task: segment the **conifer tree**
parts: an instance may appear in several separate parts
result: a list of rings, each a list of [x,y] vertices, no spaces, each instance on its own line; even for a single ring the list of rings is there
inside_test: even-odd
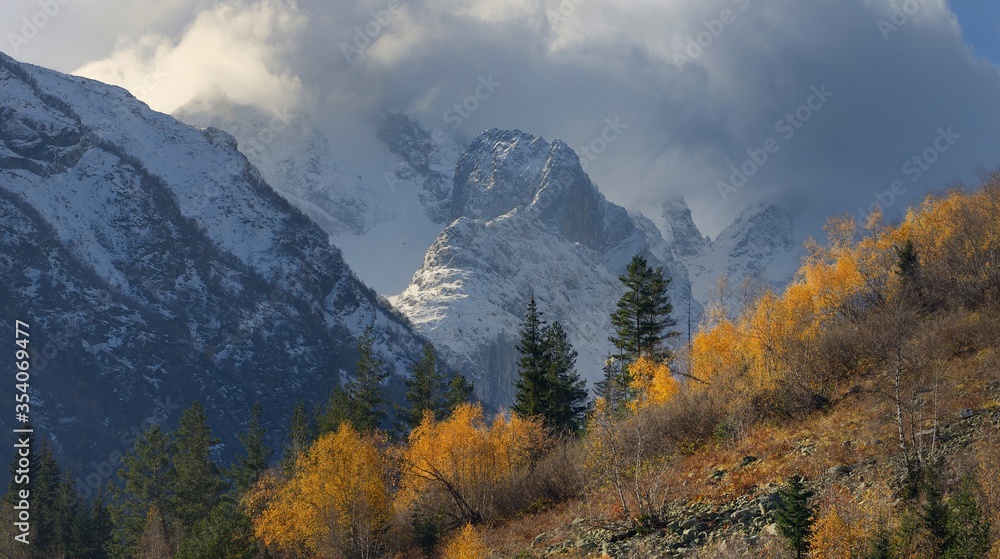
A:
[[[438,420],[443,403],[444,379],[443,371],[438,367],[436,352],[432,345],[428,344],[424,347],[421,359],[414,364],[411,369],[411,377],[405,381],[406,390],[405,397],[409,407],[400,410],[399,414],[408,430],[414,428],[420,424],[425,413],[430,411]]]
[[[189,536],[184,539],[178,549],[175,559],[254,559],[260,556],[260,551],[250,519],[238,504],[228,500],[222,500],[212,511],[208,517],[200,520],[194,525]]]
[[[669,329],[676,325],[676,321],[670,316],[673,310],[667,291],[671,279],[663,277],[662,268],[651,268],[645,259],[636,254],[619,280],[626,286],[626,292],[619,300],[611,319],[616,334],[608,338],[619,351],[619,354],[627,364],[643,356],[662,362],[669,361],[674,356],[664,345],[668,339],[678,336],[678,332]]]
[[[111,485],[115,504],[109,508],[115,533],[113,553],[117,557],[133,557],[138,553],[140,540],[146,525],[146,516],[152,508],[161,511],[168,507],[172,499],[176,473],[171,466],[171,455],[173,451],[172,435],[163,431],[159,425],[153,425],[137,439],[133,449],[122,458],[123,465],[117,473],[122,482],[121,486]]]
[[[294,407],[290,418],[289,435],[289,444],[285,447],[282,468],[287,471],[293,468],[299,456],[304,453],[315,437],[317,429],[309,412],[307,403],[301,399]],[[324,420],[324,414],[320,414],[319,420]]]
[[[374,324],[370,323],[364,330],[358,341],[356,348],[359,357],[356,367],[355,379],[346,384],[335,388],[327,408],[319,417],[320,435],[335,431],[346,421],[359,431],[373,431],[379,428],[388,415],[382,408],[386,403],[381,391],[381,383],[390,376],[382,360],[375,353],[375,343]]]
[[[81,506],[74,517],[71,526],[71,542],[67,556],[91,559],[110,559],[110,551],[108,547],[112,537],[112,530],[111,519],[105,501],[104,490],[99,490],[90,506]]]
[[[374,326],[371,322],[365,329],[357,345],[359,357],[354,381],[347,388],[352,401],[351,422],[359,431],[373,431],[379,428],[382,422],[386,419],[387,415],[382,409],[386,402],[382,394],[381,384],[388,378],[389,372],[385,368],[384,362],[376,355],[374,347],[375,341]]]
[[[626,373],[623,369],[622,360],[609,353],[602,368],[602,380],[595,383],[595,395],[604,402],[604,410],[614,418],[624,412],[628,385],[626,381]]]
[[[786,538],[797,559],[803,559],[809,549],[809,541],[812,534],[812,528],[814,521],[814,506],[809,502],[814,493],[805,487],[803,479],[797,475],[791,477],[785,486],[778,491],[779,501],[775,516],[778,529],[782,536]]]
[[[426,412],[431,412],[436,420],[441,420],[448,416],[457,405],[468,400],[471,395],[472,387],[462,375],[456,375],[448,382],[446,371],[438,359],[436,351],[432,345],[428,344],[424,348],[421,359],[414,364],[411,370],[411,377],[404,382],[407,389],[405,396],[409,407],[398,409],[397,415],[401,417],[404,427],[408,432],[420,424]]]
[[[585,381],[581,379],[575,369],[576,352],[573,348],[563,327],[557,322],[545,326],[535,300],[532,295],[521,330],[521,342],[516,346],[520,354],[516,399],[512,411],[524,417],[540,416],[548,429],[568,433],[578,432],[584,418],[587,394]]]
[[[544,321],[532,294],[521,328],[520,341],[515,347],[520,354],[515,402],[510,410],[524,417],[543,415],[547,410],[548,403],[546,400],[551,389],[547,381],[547,369],[545,356]]]
[[[175,490],[171,504],[172,515],[186,533],[198,521],[207,517],[220,499],[224,486],[218,466],[211,460],[211,447],[217,444],[220,440],[213,438],[204,409],[199,401],[194,401],[188,409],[183,412],[180,418],[180,426],[176,433],[172,463],[173,476],[175,481]]]
[[[949,500],[949,512],[947,520],[947,531],[948,535],[946,549],[942,555],[943,559],[969,559],[987,557],[990,550],[990,537],[991,523],[988,516],[979,505],[976,495],[976,486],[973,477],[966,477],[958,493]]]
[[[469,402],[473,395],[474,389],[473,383],[469,381],[461,374],[455,374],[449,382],[445,393],[442,419],[451,415],[459,405]]]
[[[588,396],[585,380],[581,379],[575,368],[577,353],[573,348],[564,329],[559,322],[554,322],[544,330],[544,345],[546,361],[546,379],[550,387],[548,409],[544,415],[547,426],[561,433],[578,433],[582,428],[587,407],[586,401]]]
[[[34,532],[32,545],[37,555],[61,555],[69,543],[71,520],[70,504],[74,501],[71,491],[66,491],[59,465],[50,446],[44,443],[37,455],[31,475],[34,479],[34,485],[31,496],[33,527]]]
[[[266,431],[261,424],[261,418],[262,408],[260,403],[255,403],[251,410],[250,419],[246,433],[237,435],[244,449],[244,456],[239,456],[229,472],[238,493],[242,494],[252,487],[267,468],[268,461],[271,455],[271,449],[265,444]]]

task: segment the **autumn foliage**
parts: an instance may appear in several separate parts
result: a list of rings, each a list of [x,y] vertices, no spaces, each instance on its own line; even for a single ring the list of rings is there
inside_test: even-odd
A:
[[[546,431],[540,421],[513,416],[509,419],[499,414],[490,426],[486,423],[481,406],[477,404],[462,404],[448,418],[439,422],[429,415],[409,436],[408,446],[403,450],[403,467],[401,503],[409,505],[429,499],[445,502],[444,511],[456,524],[470,522],[477,523],[498,515],[498,496],[516,474],[540,456],[548,442]]]
[[[630,382],[630,388],[634,395],[633,399],[629,404],[633,411],[646,407],[665,403],[675,396],[680,390],[680,386],[667,364],[644,356],[628,366]]]
[[[489,550],[483,542],[482,537],[474,527],[470,524],[466,524],[451,540],[444,548],[441,555],[442,559],[486,559],[490,554]]]
[[[336,432],[323,436],[298,460],[293,477],[279,489],[267,508],[255,520],[255,533],[272,550],[306,553],[317,558],[352,557],[380,557],[383,533],[389,522],[392,510],[388,462],[381,448],[383,441],[372,435],[361,435],[345,422]]]

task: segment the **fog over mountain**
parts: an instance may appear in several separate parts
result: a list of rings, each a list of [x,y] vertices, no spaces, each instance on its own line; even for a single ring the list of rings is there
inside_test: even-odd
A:
[[[992,141],[1000,131],[1000,114],[992,108],[1000,90],[997,66],[971,51],[945,0],[907,3],[905,11],[889,0],[804,3],[791,0],[730,0],[657,2],[560,0],[290,1],[188,0],[148,9],[110,0],[68,3],[33,39],[6,51],[17,58],[125,86],[157,110],[172,112],[203,90],[218,86],[236,101],[278,110],[296,106],[308,112],[326,133],[335,151],[361,173],[367,189],[387,188],[379,165],[376,117],[389,109],[419,114],[440,129],[470,139],[486,128],[521,129],[566,142],[587,161],[587,170],[614,203],[639,210],[662,226],[660,206],[666,193],[683,194],[703,232],[715,237],[751,202],[762,197],[778,198],[806,218],[797,221],[806,232],[817,233],[823,216],[869,207],[898,180],[900,196],[882,196],[894,211],[925,190],[968,176],[977,165],[996,165]],[[719,182],[733,183],[733,167],[754,171],[742,186],[721,196]],[[0,7],[4,22],[31,16],[36,6]],[[948,129],[956,140],[946,153],[933,149],[936,137]],[[762,164],[748,162],[770,139],[775,149]],[[810,100],[814,86],[832,93],[826,101]],[[619,130],[607,131],[606,119],[620,122]],[[920,172],[904,173],[907,161]]]

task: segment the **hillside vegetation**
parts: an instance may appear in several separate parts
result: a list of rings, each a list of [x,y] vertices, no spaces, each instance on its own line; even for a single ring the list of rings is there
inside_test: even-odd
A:
[[[378,429],[386,402],[377,394],[382,363],[369,357],[372,332],[361,338],[358,380],[331,395],[330,407],[312,413],[298,405],[281,465],[270,467],[257,409],[243,442],[245,453],[230,470],[212,464],[209,450],[214,442],[199,404],[186,411],[176,434],[155,427],[140,437],[118,476],[123,482],[89,505],[70,497],[73,482],[44,454],[47,485],[38,487],[54,530],[37,552],[0,548],[12,557],[63,557],[85,548],[88,557],[333,559],[338,558],[641,557],[1000,558],[1000,173],[993,173],[975,191],[956,190],[928,197],[897,225],[885,224],[877,214],[862,229],[850,217],[829,220],[826,243],[811,243],[794,281],[780,294],[750,280],[732,283],[722,278],[703,324],[688,344],[674,344],[666,279],[637,256],[622,279],[629,289],[612,315],[618,333],[593,405],[585,407],[573,351],[557,321],[548,326],[533,301],[529,307],[518,349],[522,356],[517,412],[488,417],[479,404],[466,402],[470,387],[449,380],[430,349],[413,369],[405,427]],[[0,512],[12,515],[10,494]]]

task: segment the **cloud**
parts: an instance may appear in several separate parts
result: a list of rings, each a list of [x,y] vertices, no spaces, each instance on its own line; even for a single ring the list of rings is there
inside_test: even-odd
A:
[[[587,170],[612,200],[656,217],[658,203],[669,193],[683,193],[704,231],[714,235],[748,203],[762,197],[780,199],[798,209],[805,223],[818,224],[825,215],[867,209],[899,180],[905,187],[888,208],[891,215],[929,189],[970,174],[978,164],[997,165],[996,138],[1000,136],[1000,74],[993,63],[973,56],[945,0],[851,0],[805,3],[798,0],[317,0],[244,2],[234,5],[200,6],[187,26],[175,32],[157,30],[119,42],[110,56],[82,67],[78,73],[137,89],[157,71],[170,77],[142,95],[152,106],[169,111],[205,87],[220,86],[235,100],[270,105],[283,102],[299,104],[314,115],[348,163],[362,160],[375,141],[369,119],[387,107],[416,111],[434,126],[453,130],[449,112],[473,95],[483,78],[501,84],[461,120],[455,132],[469,137],[488,127],[517,128],[564,140],[579,151],[592,148]],[[627,126],[612,144],[600,141],[607,119],[617,119]],[[959,135],[948,151],[931,153],[940,129]],[[752,171],[743,184],[720,190],[744,164]],[[820,104],[813,94],[817,87],[833,93]]]
[[[163,34],[152,32],[119,41],[110,57],[86,64],[73,72],[79,75],[122,86],[134,93],[154,109],[170,113],[203,91],[221,87],[236,102],[269,106],[283,106],[296,103],[301,92],[302,84],[294,74],[280,69],[283,58],[294,56],[295,44],[291,40],[307,21],[294,4],[273,0],[246,5],[222,3],[200,13],[176,41]]]

